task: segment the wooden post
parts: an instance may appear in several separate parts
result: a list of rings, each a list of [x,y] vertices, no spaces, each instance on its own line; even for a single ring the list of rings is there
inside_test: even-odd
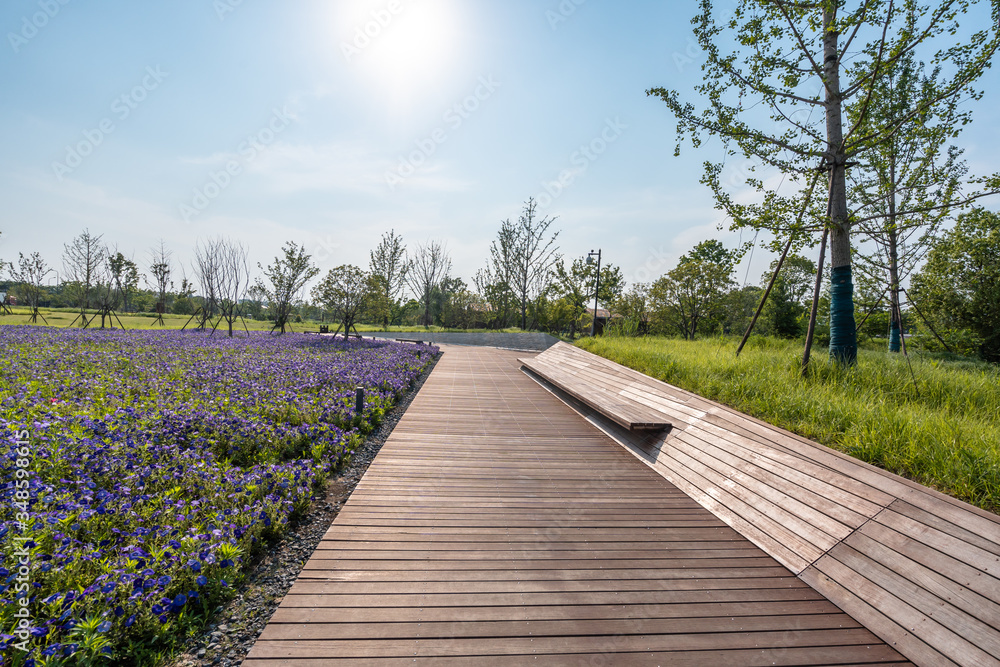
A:
[[[811,308],[810,317],[805,344],[801,370],[801,376],[806,376],[815,329],[818,306],[818,302],[821,290],[823,269],[827,240],[829,233],[829,228],[825,226],[820,248],[820,254],[817,266],[817,271],[814,289],[813,302]]]

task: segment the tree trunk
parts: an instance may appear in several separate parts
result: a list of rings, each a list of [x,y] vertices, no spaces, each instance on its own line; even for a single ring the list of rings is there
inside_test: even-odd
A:
[[[857,362],[857,340],[854,314],[849,215],[847,208],[846,185],[846,158],[843,145],[842,104],[839,77],[839,33],[832,29],[836,18],[836,7],[827,6],[823,12],[824,32],[824,67],[826,78],[826,116],[828,151],[827,164],[831,170],[830,209],[831,295],[830,356],[837,364],[848,366]]]
[[[890,186],[888,240],[890,285],[890,325],[888,351],[897,353],[901,351],[901,329],[899,299],[898,242],[898,233],[896,223],[896,177],[895,168],[896,164],[894,155],[890,163]]]

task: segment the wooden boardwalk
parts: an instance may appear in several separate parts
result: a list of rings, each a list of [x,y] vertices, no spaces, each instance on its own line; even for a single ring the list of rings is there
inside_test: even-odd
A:
[[[448,348],[260,637],[244,664],[253,666],[350,664],[587,665],[794,665],[907,664],[901,656],[770,557],[688,497],[518,370],[517,353],[485,348]]]

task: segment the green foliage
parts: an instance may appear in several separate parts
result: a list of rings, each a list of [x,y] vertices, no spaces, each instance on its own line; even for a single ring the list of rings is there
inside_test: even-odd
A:
[[[951,112],[957,104],[980,95],[971,86],[988,68],[1000,41],[994,2],[992,19],[964,33],[959,23],[975,1],[957,3],[945,0],[927,5],[879,0],[850,7],[832,0],[805,4],[754,0],[738,3],[720,16],[710,0],[703,0],[693,21],[695,38],[705,54],[702,79],[695,87],[703,108],[682,100],[680,92],[658,86],[646,92],[661,99],[677,119],[677,154],[684,137],[697,149],[706,137],[721,138],[725,157],[752,158],[745,182],[759,197],[735,197],[724,182],[725,159],[717,163],[706,161],[702,182],[712,189],[718,207],[732,219],[732,227],[772,230],[776,246],[790,237],[799,245],[812,242],[817,230],[828,229],[831,258],[841,288],[835,291],[832,323],[833,354],[842,363],[851,364],[857,348],[852,319],[853,303],[849,285],[851,270],[851,232],[855,219],[848,204],[846,169],[886,146],[894,136],[910,132],[915,126],[940,127],[941,136],[953,136],[966,118]],[[902,114],[889,110],[873,121],[873,100],[912,54],[927,58],[934,77]],[[819,167],[828,173],[829,195],[827,203],[813,197]],[[781,195],[767,179],[778,172],[797,194]],[[981,180],[994,190],[1000,182],[1000,174]],[[938,67],[948,75],[937,79]],[[957,43],[951,36],[963,34]]]
[[[282,255],[278,257],[266,268],[258,264],[259,268],[263,271],[266,281],[259,279],[251,291],[251,296],[267,304],[274,321],[274,328],[285,334],[294,302],[299,296],[308,281],[318,275],[319,270],[311,264],[311,256],[306,254],[304,246],[299,246],[293,242],[287,242],[282,249]]]
[[[932,326],[943,336],[942,331],[949,333],[956,342],[964,338],[966,342],[960,346],[965,349],[975,344],[982,359],[1000,364],[1000,215],[980,208],[959,216],[955,225],[929,253],[925,266],[913,278],[913,297],[923,315],[931,319]]]
[[[354,265],[341,265],[330,270],[320,283],[312,289],[312,298],[333,314],[334,319],[339,322],[345,337],[352,331],[359,314],[363,311],[370,298],[378,290],[378,286],[367,272]]]
[[[952,363],[919,356],[912,359],[919,395],[916,391],[905,359],[879,351],[860,350],[858,366],[850,372],[835,365],[813,365],[811,374],[804,380],[799,376],[799,345],[769,337],[752,337],[740,357],[735,357],[736,341],[686,341],[658,338],[604,338],[581,340],[579,346],[662,380],[724,404],[994,512],[1000,510],[1000,369],[981,363]]]
[[[553,294],[572,306],[570,322],[570,335],[573,336],[580,324],[580,319],[585,313],[588,307],[592,307],[597,273],[596,263],[589,263],[578,257],[572,261],[568,268],[564,260],[556,264],[550,289]],[[598,294],[598,303],[611,304],[621,295],[625,282],[620,269],[612,264],[601,266]]]
[[[815,262],[795,253],[787,256],[775,281],[761,316],[760,332],[784,338],[795,338],[804,334],[807,326],[808,312],[816,269]],[[766,285],[777,265],[777,260],[771,263],[770,271],[762,276],[762,285]]]
[[[689,253],[681,257],[677,266],[652,284],[649,293],[651,318],[655,332],[679,334],[686,339],[693,340],[699,332],[713,331],[717,329],[724,315],[724,307],[728,293],[735,286],[732,277],[735,256],[716,240],[709,240],[700,243]]]
[[[401,236],[395,234],[394,230],[384,233],[378,246],[370,252],[369,272],[374,282],[375,288],[368,310],[371,321],[381,321],[385,327],[400,316],[400,307],[399,296],[405,283],[410,264],[406,256],[406,249]]]

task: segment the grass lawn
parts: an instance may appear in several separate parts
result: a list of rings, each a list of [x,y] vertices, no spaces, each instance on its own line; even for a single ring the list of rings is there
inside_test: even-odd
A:
[[[126,329],[181,329],[190,319],[189,315],[164,314],[164,326],[155,323],[155,314],[140,314],[118,315]],[[384,331],[395,332],[483,332],[487,331],[504,333],[521,332],[520,328],[510,328],[499,330],[474,329],[467,330],[453,329],[437,326],[386,326],[367,324],[359,324],[355,327],[359,333]],[[77,317],[79,311],[68,309],[52,310],[44,308],[39,310],[49,326],[60,328],[69,326]],[[18,325],[29,324],[29,310],[21,307],[13,307],[13,315],[0,315],[0,325]],[[292,323],[291,327],[293,332],[317,331],[320,323],[315,321],[308,320],[300,323]],[[251,331],[271,331],[272,322],[246,319],[246,326]],[[336,330],[336,323],[328,323],[331,332]],[[90,327],[99,328],[100,322],[99,318]],[[36,324],[45,326],[46,322],[40,319]],[[237,321],[237,328],[242,331],[244,326]],[[117,319],[113,327],[120,328]],[[225,328],[224,322],[219,328]],[[187,326],[191,329],[193,322]],[[112,326],[109,320],[106,325]],[[74,326],[80,326],[78,321]]]
[[[710,339],[691,342],[664,338],[601,338],[578,341],[584,349],[837,449],[869,463],[937,489],[992,512],[1000,512],[1000,367],[969,361],[943,361],[910,354],[917,387],[903,356],[861,349],[857,368],[844,371],[826,362],[826,349],[814,348],[810,377],[800,379],[801,342],[753,338],[738,359],[735,355],[737,340]]]
[[[189,315],[164,314],[164,326],[155,323],[155,314],[117,314],[126,329],[180,329],[191,319]],[[39,310],[45,321],[39,319],[36,324],[43,326],[47,325],[59,328],[68,327],[78,316],[78,311],[66,309],[51,310],[43,308]],[[29,309],[16,307],[12,308],[13,314],[0,316],[0,325],[18,325],[29,324]],[[246,319],[246,326],[251,331],[270,331],[271,322]],[[293,324],[294,331],[316,330],[317,324],[308,323]],[[100,328],[100,318],[90,324],[90,328]],[[113,328],[120,328],[119,322],[115,319]],[[242,331],[244,326],[237,321],[237,327]],[[110,320],[105,323],[110,327],[112,323]],[[79,320],[73,327],[79,327]],[[189,330],[196,322],[188,326]],[[224,322],[219,328],[225,327]],[[92,311],[88,317],[93,317]]]

